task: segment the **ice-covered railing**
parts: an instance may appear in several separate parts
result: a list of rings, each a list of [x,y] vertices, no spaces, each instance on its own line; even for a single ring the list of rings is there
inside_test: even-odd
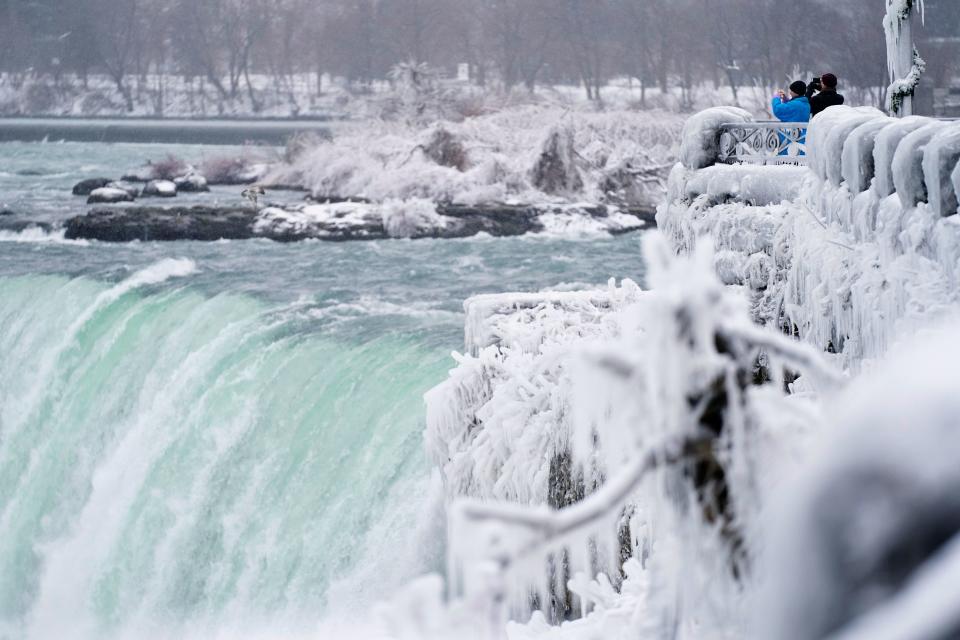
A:
[[[750,123],[750,115],[738,109],[722,107],[696,114],[686,126],[681,151],[681,162],[671,173],[668,200],[658,211],[658,227],[670,236],[679,252],[690,248],[698,237],[709,236],[717,249],[718,270],[726,283],[748,285],[753,292],[757,320],[777,324],[816,346],[842,354],[845,365],[858,370],[862,361],[882,356],[890,345],[929,315],[957,303],[960,280],[960,226],[957,215],[960,184],[960,122],[922,117],[891,118],[875,108],[836,106],[818,115],[807,127],[807,165],[803,167],[729,166],[719,162],[721,130],[726,123]],[[769,269],[750,270],[749,265],[766,265]]]
[[[722,163],[731,164],[739,163],[767,165],[792,164],[806,164],[806,123],[760,122],[729,124],[720,125],[720,135],[718,161]]]
[[[808,134],[810,165],[821,187],[821,193],[842,188],[845,194],[856,201],[839,211],[828,201],[815,203],[825,214],[839,212],[839,223],[849,228],[860,224],[859,232],[877,232],[875,216],[882,202],[889,199],[886,209],[898,208],[905,214],[922,203],[939,218],[957,214],[957,192],[960,185],[960,122],[915,116],[898,119],[890,118],[872,108],[832,107],[812,121]]]
[[[681,163],[688,169],[700,169],[719,163],[743,163],[763,165],[802,164],[806,163],[806,123],[756,122],[750,113],[735,107],[715,107],[701,112],[689,118],[683,129],[680,156]]]

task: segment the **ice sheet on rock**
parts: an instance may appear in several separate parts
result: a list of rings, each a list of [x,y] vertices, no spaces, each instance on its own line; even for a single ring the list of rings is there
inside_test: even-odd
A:
[[[690,117],[685,124],[681,135],[682,139],[679,157],[682,164],[689,169],[702,169],[715,163],[719,153],[720,125],[731,123],[735,124],[749,122],[753,120],[752,116],[747,111],[733,107],[714,107],[700,112]]]
[[[258,232],[270,230],[299,233],[319,229],[337,228],[346,230],[357,229],[372,225],[380,225],[382,221],[382,213],[379,206],[357,202],[342,202],[338,203],[315,204],[294,208],[267,207],[260,211],[254,226]]]
[[[894,118],[882,117],[869,120],[852,131],[843,145],[842,158],[842,179],[846,182],[851,193],[856,194],[868,189],[874,176],[874,146],[878,135],[883,128],[894,122]]]
[[[932,138],[940,131],[948,126],[946,122],[934,121],[906,135],[898,146],[891,163],[894,187],[904,210],[915,206],[921,202],[926,202],[927,194],[924,177],[923,162],[924,150]]]
[[[953,171],[960,168],[960,123],[951,123],[932,138],[924,150],[922,167],[927,194],[927,202],[937,216],[947,216],[955,214],[958,208],[958,196],[951,177]]]
[[[895,152],[901,141],[910,133],[932,122],[929,118],[918,116],[911,116],[897,120],[884,128],[877,136],[874,151],[874,162],[875,176],[873,187],[879,197],[883,198],[893,193],[895,188],[892,163]]]
[[[636,216],[624,213],[615,207],[611,207],[605,216],[590,215],[586,210],[592,207],[581,207],[575,205],[563,207],[552,207],[546,212],[539,215],[538,220],[544,229],[540,234],[564,237],[579,237],[592,236],[600,234],[616,234],[639,229],[645,226],[645,222]]]

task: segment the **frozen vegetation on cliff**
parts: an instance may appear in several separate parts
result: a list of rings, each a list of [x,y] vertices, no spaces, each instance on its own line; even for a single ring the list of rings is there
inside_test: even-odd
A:
[[[950,370],[960,355],[958,282],[960,227],[957,223],[958,125],[922,119],[893,120],[872,109],[833,108],[810,124],[811,167],[724,167],[708,165],[710,130],[731,114],[694,119],[657,218],[666,242],[647,237],[648,292],[625,285],[608,291],[481,296],[467,302],[467,350],[449,379],[427,396],[429,448],[453,497],[449,588],[456,597],[437,613],[470,610],[479,616],[470,629],[480,637],[581,639],[606,638],[948,638],[960,633],[960,620],[949,594],[960,588],[960,528],[954,446],[960,388]]]

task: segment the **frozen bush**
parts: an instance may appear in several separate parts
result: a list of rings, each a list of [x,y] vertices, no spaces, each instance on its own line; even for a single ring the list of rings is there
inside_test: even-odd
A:
[[[424,152],[432,161],[439,165],[456,169],[462,172],[468,168],[469,158],[466,149],[460,140],[452,133],[442,126],[438,126],[430,132],[427,142],[423,146]]]
[[[255,183],[267,169],[263,161],[258,161],[246,153],[239,155],[230,155],[214,156],[204,160],[200,168],[200,174],[204,176],[210,185],[243,185]]]
[[[169,153],[165,158],[148,163],[149,167],[150,179],[159,180],[173,180],[184,175],[190,170],[190,166],[182,159]]]
[[[284,148],[283,158],[286,163],[294,163],[301,159],[304,155],[313,149],[324,144],[332,141],[333,137],[332,133],[321,133],[316,131],[296,133],[288,138]]]
[[[39,113],[48,113],[53,111],[58,101],[56,89],[50,84],[40,81],[34,81],[27,84],[24,89],[21,100],[21,107],[23,112],[28,114]]]
[[[662,172],[676,160],[676,142],[683,118],[677,114],[616,112],[593,113],[567,112],[553,107],[519,106],[459,122],[442,121],[434,126],[453,136],[437,149],[441,165],[424,152],[430,140],[421,127],[402,122],[380,121],[338,124],[336,140],[309,147],[293,164],[276,165],[264,179],[265,184],[303,184],[318,198],[362,198],[378,201],[394,198],[428,198],[440,202],[475,204],[511,202],[605,201],[610,188],[609,177],[624,168],[643,185],[626,195],[630,205],[651,206],[663,195]],[[575,150],[558,148],[577,164],[580,188],[570,192],[567,178],[577,185],[576,174],[567,173],[570,163],[564,163],[557,182],[546,184],[550,189],[568,184],[557,193],[546,193],[532,183],[532,167],[538,164],[543,144],[557,128],[567,128]],[[462,151],[450,147],[447,142],[461,145]],[[444,164],[461,165],[464,171]],[[617,202],[618,193],[610,197]]]

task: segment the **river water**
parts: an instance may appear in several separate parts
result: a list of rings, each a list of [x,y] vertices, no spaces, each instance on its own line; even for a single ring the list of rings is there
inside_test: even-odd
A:
[[[537,237],[335,243],[274,244],[268,241],[105,244],[63,241],[57,233],[4,231],[0,233],[0,639],[78,638],[279,637],[314,633],[323,620],[366,616],[369,606],[420,573],[442,569],[444,537],[439,491],[423,452],[423,393],[442,380],[453,364],[449,351],[462,349],[462,300],[475,293],[603,284],[608,277],[643,279],[638,236],[577,238]],[[0,143],[0,205],[22,217],[57,222],[86,208],[68,193],[74,181],[94,175],[117,175],[145,160],[172,153],[193,160],[238,150],[188,146]],[[202,199],[234,198],[233,191],[224,188]]]

